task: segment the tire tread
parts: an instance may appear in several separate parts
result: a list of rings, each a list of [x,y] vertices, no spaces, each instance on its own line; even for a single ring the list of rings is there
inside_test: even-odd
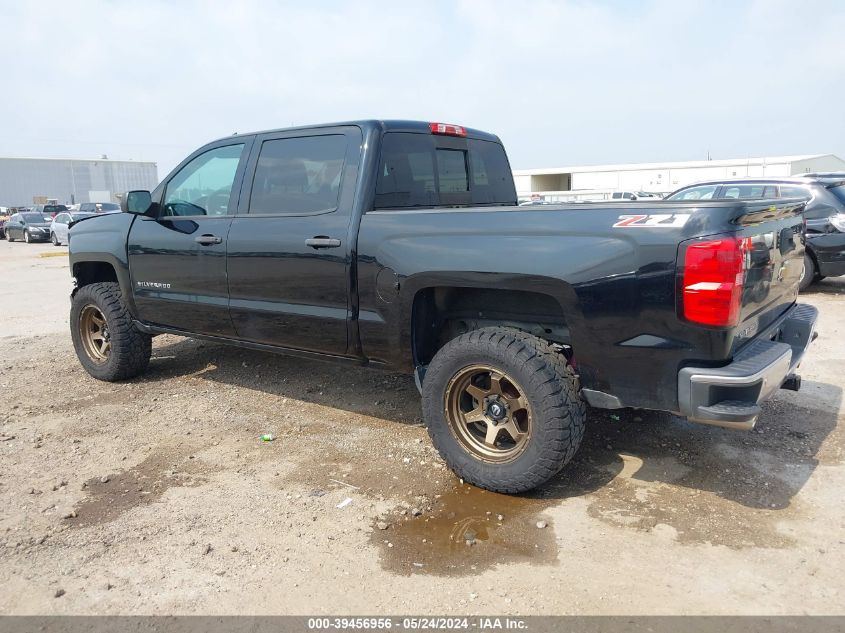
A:
[[[137,376],[146,370],[151,356],[152,337],[136,328],[123,300],[119,284],[115,282],[99,282],[81,287],[74,296],[71,311],[71,329],[75,349],[82,365],[95,378],[109,382],[124,380]],[[106,317],[112,342],[112,357],[103,365],[93,364],[88,357],[81,343],[76,325],[83,307],[90,304],[96,304]]]
[[[547,341],[521,331],[503,327],[489,327],[475,330],[449,341],[437,354],[429,366],[423,388],[424,417],[433,443],[449,467],[466,481],[483,488],[502,493],[519,493],[532,489],[552,478],[573,458],[583,438],[587,407],[579,395],[578,380],[563,354],[556,350]],[[450,376],[439,375],[461,356],[475,352],[504,355],[516,367],[525,366],[531,383],[522,387],[536,396],[531,403],[534,413],[534,432],[539,434],[539,452],[531,463],[517,473],[512,469],[480,462],[455,445],[441,409],[443,393],[433,386],[447,385]]]

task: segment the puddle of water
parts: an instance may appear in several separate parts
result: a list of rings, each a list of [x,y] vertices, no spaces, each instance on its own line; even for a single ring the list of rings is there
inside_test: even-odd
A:
[[[397,574],[408,575],[417,573],[441,576],[459,576],[478,573],[501,563],[528,562],[535,564],[553,564],[557,559],[557,546],[551,521],[540,514],[550,503],[536,498],[501,495],[465,485],[456,485],[452,490],[435,498],[431,511],[417,517],[395,514],[379,520],[389,524],[387,529],[378,529],[378,520],[373,528],[372,541],[379,548],[382,567]],[[546,528],[537,528],[538,520],[547,522]]]
[[[107,475],[108,481],[103,481],[103,477],[95,477],[86,482],[86,497],[75,508],[77,516],[66,520],[71,527],[78,528],[110,522],[131,509],[140,506],[149,504],[159,499],[171,487],[198,486],[206,481],[200,474],[209,468],[198,460],[189,458],[187,453],[160,452],[152,454],[138,464],[125,471]]]

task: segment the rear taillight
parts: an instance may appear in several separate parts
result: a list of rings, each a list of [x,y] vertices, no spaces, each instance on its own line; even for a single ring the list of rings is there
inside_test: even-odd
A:
[[[682,299],[683,317],[688,321],[711,326],[730,327],[737,324],[740,316],[743,286],[746,267],[746,253],[751,249],[751,238],[724,237],[726,238],[689,243],[686,247],[683,258],[682,281]]]
[[[457,125],[431,122],[430,125],[430,129],[433,134],[466,137],[467,133],[465,128]]]

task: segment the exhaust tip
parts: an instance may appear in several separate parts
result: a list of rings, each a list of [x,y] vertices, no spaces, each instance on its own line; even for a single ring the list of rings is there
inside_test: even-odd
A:
[[[799,391],[801,387],[802,381],[801,376],[796,374],[789,374],[782,383],[781,388],[794,391]]]

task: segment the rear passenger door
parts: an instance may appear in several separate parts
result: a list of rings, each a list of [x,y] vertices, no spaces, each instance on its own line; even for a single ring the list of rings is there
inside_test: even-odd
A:
[[[344,355],[347,350],[352,242],[353,236],[350,227],[363,136],[360,129],[352,125],[301,132],[270,133],[257,138],[246,172],[240,206],[231,226],[227,243],[227,260],[231,316],[238,336],[249,341],[321,353]]]

